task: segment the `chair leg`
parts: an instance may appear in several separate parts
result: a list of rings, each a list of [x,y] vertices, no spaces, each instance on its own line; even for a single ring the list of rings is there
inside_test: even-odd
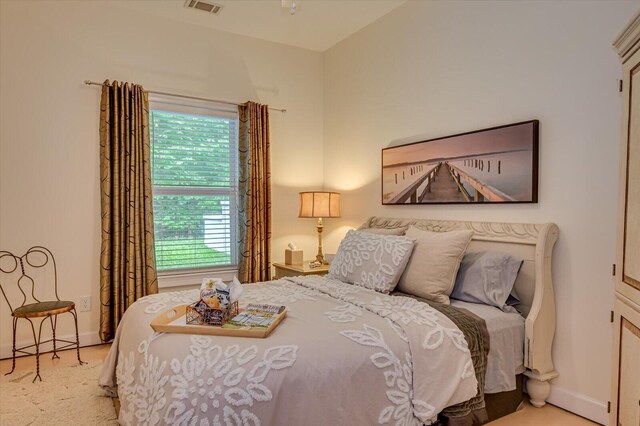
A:
[[[17,317],[13,317],[13,334],[12,355],[12,368],[10,372],[4,374],[6,375],[10,375],[15,370],[16,362],[16,356],[15,358],[16,350],[16,333],[17,321]]]
[[[76,344],[77,358],[80,365],[84,364],[86,363],[82,361],[80,357],[79,334],[78,329],[77,316],[76,312],[74,307],[74,309],[70,311],[72,314],[74,318],[76,337]]]
[[[36,338],[35,328],[31,319],[27,318],[24,318],[28,320],[31,326],[34,339],[35,346],[36,352],[35,357],[36,355],[36,375],[33,380],[34,383],[36,379],[40,379],[41,382],[42,380],[39,370],[39,346],[42,326],[44,319],[40,322],[39,331],[38,335]]]
[[[57,358],[57,359],[61,358],[57,355],[56,348],[56,333],[57,319],[57,315],[53,315],[55,316],[49,316],[50,322],[51,323],[53,339],[52,338],[53,346],[53,351],[52,360]]]

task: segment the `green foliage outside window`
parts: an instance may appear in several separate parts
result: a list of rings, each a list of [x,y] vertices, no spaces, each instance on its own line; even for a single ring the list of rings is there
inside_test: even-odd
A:
[[[152,148],[152,174],[154,190],[153,200],[156,261],[158,270],[162,270],[227,265],[231,263],[229,210],[234,182],[231,165],[233,161],[231,147],[233,143],[235,120],[160,110],[152,110],[150,114],[150,129]],[[204,229],[207,223],[209,233]]]

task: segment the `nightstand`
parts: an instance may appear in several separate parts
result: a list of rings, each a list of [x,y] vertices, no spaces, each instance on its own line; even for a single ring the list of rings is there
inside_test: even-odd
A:
[[[273,265],[275,268],[275,275],[273,279],[277,279],[289,276],[321,275],[324,275],[328,273],[330,265],[325,264],[315,268],[310,268],[309,264],[313,260],[306,260],[301,264],[297,264],[287,265],[283,263],[274,263]]]

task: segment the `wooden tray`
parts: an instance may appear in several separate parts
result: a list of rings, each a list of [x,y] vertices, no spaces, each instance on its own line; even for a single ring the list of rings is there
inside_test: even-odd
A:
[[[153,320],[150,325],[156,332],[190,334],[228,336],[258,338],[265,338],[277,327],[286,315],[286,310],[279,314],[274,322],[269,327],[265,328],[229,329],[218,326],[182,324],[171,324],[182,317],[185,317],[187,305],[179,305],[168,310],[162,313]]]

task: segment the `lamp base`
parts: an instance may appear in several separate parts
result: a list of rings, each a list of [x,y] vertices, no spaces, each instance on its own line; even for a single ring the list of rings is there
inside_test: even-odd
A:
[[[322,250],[322,238],[323,226],[323,222],[322,218],[318,218],[317,230],[318,234],[318,252],[316,256],[316,261],[322,264],[325,264],[324,256]]]

